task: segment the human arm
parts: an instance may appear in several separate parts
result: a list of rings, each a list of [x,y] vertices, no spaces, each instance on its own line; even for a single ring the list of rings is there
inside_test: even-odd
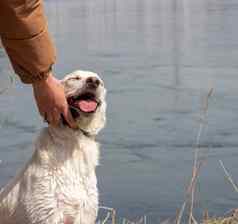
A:
[[[47,77],[51,67],[55,62],[56,57],[54,45],[48,32],[46,19],[44,15],[42,1],[40,0],[0,0],[0,35],[4,46],[14,69],[24,83],[32,83]]]
[[[43,117],[47,114],[50,123],[55,124],[59,123],[60,115],[63,114],[71,127],[75,126],[68,108],[63,88],[53,76],[51,71],[51,67],[55,62],[56,55],[54,45],[48,32],[47,23],[43,10],[42,0],[0,0],[0,34],[3,45],[8,55],[12,65],[15,71],[19,76],[22,82],[32,84],[35,98],[40,113]]]

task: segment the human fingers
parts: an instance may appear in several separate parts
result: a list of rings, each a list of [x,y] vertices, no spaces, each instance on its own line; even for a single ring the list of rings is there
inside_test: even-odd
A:
[[[55,126],[55,124],[54,121],[55,123],[53,116],[51,112],[47,112],[44,119],[48,124]]]
[[[77,127],[77,126],[76,122],[72,116],[72,115],[68,107],[66,107],[63,112],[63,116],[68,124],[71,128],[76,129]]]
[[[51,112],[51,117],[52,121],[51,119],[51,125],[55,126],[59,125],[61,116],[60,113],[57,108],[53,108],[53,110]]]
[[[45,112],[44,116],[41,117],[43,117],[43,121],[49,124],[51,123],[51,118],[50,114],[48,114]]]

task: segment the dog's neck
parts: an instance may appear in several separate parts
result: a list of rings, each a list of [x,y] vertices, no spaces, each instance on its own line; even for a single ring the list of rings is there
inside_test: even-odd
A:
[[[80,128],[76,129],[77,130],[68,127],[68,126],[61,125],[57,127],[51,126],[48,127],[48,131],[50,135],[54,141],[65,141],[66,139],[70,139],[70,141],[78,141],[78,139],[84,137],[92,140],[96,140],[95,139],[96,136],[85,130]]]

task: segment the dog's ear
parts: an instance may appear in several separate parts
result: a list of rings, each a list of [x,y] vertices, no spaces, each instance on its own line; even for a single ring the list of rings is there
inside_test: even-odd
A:
[[[67,74],[64,78],[59,80],[60,83],[64,86],[68,78],[68,76]]]
[[[64,85],[67,81],[68,80],[74,76],[75,72],[71,72],[73,73],[70,73],[64,76],[65,77],[59,80],[60,82],[60,83]]]
[[[66,75],[64,78],[59,80],[60,82],[63,86],[65,90],[65,93],[67,93],[71,92],[72,89],[74,92],[74,87],[75,87],[70,80],[72,80],[73,74],[74,73],[69,73],[71,74]]]

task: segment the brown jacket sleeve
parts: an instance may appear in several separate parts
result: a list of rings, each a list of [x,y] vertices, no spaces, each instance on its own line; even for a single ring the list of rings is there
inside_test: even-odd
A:
[[[48,32],[46,19],[44,15],[42,0],[0,0],[0,34],[3,44],[15,71],[24,83],[31,83],[46,78],[51,68],[55,61],[55,49]]]

